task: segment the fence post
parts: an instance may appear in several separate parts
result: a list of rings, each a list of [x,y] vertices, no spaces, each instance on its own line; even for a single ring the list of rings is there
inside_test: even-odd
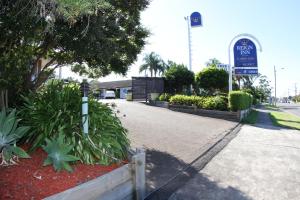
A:
[[[145,197],[146,190],[145,175],[145,151],[142,149],[137,149],[136,152],[136,156],[135,154],[132,158],[133,172],[134,185],[135,191],[135,199],[138,200],[143,200]]]

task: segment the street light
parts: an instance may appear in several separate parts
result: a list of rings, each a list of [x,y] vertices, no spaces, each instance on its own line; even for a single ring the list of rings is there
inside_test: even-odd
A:
[[[277,84],[276,73],[276,71],[277,73],[276,68],[274,64],[274,72],[275,86],[275,100],[274,103],[276,107],[277,97]],[[283,67],[279,68],[282,69],[286,69]]]

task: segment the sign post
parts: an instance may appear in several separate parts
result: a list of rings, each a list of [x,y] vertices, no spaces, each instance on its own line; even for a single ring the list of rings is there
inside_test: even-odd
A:
[[[188,43],[189,59],[189,70],[192,71],[192,60],[191,43],[191,32],[190,28],[192,28],[202,26],[202,18],[200,13],[198,12],[193,12],[190,16],[186,16],[184,19],[187,21],[188,35]]]

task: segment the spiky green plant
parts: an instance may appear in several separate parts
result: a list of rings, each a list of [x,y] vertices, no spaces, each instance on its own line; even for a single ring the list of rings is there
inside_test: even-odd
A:
[[[80,159],[76,157],[68,154],[73,148],[73,146],[71,145],[66,144],[64,140],[64,135],[61,128],[58,138],[54,139],[48,139],[47,137],[46,142],[47,144],[42,146],[44,150],[48,153],[48,157],[44,160],[43,166],[46,166],[52,164],[54,168],[56,171],[60,171],[63,169],[67,170],[67,171],[71,172],[73,171],[71,167],[68,163],[69,162],[76,161]]]
[[[29,158],[30,156],[22,149],[15,144],[23,137],[23,135],[28,131],[30,127],[26,126],[18,127],[19,119],[17,119],[16,115],[16,111],[15,109],[8,113],[3,109],[0,114],[0,150],[1,154],[0,155],[0,159],[2,159],[2,161],[0,165],[6,165],[15,164],[18,157],[25,158]]]
[[[81,106],[82,106],[80,89],[78,84],[65,84],[62,82],[54,80],[45,85],[36,93],[32,93],[24,97],[25,103],[21,110],[24,125],[30,125],[33,129],[25,136],[27,141],[32,144],[31,151],[45,144],[45,138],[56,138],[59,132],[59,128],[62,127],[65,137],[66,143],[74,146],[71,152],[72,155],[79,157],[82,162],[86,164],[92,164],[99,163],[107,165],[126,158],[129,141],[127,137],[127,130],[122,125],[113,110],[106,105],[98,102],[93,97],[89,97],[89,135],[87,136],[82,133],[82,127]]]

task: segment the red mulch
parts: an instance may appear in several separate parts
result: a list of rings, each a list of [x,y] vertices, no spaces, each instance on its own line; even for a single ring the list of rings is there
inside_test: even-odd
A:
[[[44,167],[42,166],[43,162],[47,155],[42,149],[38,149],[32,154],[30,159],[20,159],[18,165],[8,166],[0,166],[0,200],[5,199],[24,200],[28,199],[33,200],[41,199],[46,197],[63,191],[100,176],[113,170],[119,167],[119,166],[115,164],[110,166],[94,165],[85,165],[80,163],[72,165],[73,171],[72,173],[65,171],[56,172],[51,165]]]

